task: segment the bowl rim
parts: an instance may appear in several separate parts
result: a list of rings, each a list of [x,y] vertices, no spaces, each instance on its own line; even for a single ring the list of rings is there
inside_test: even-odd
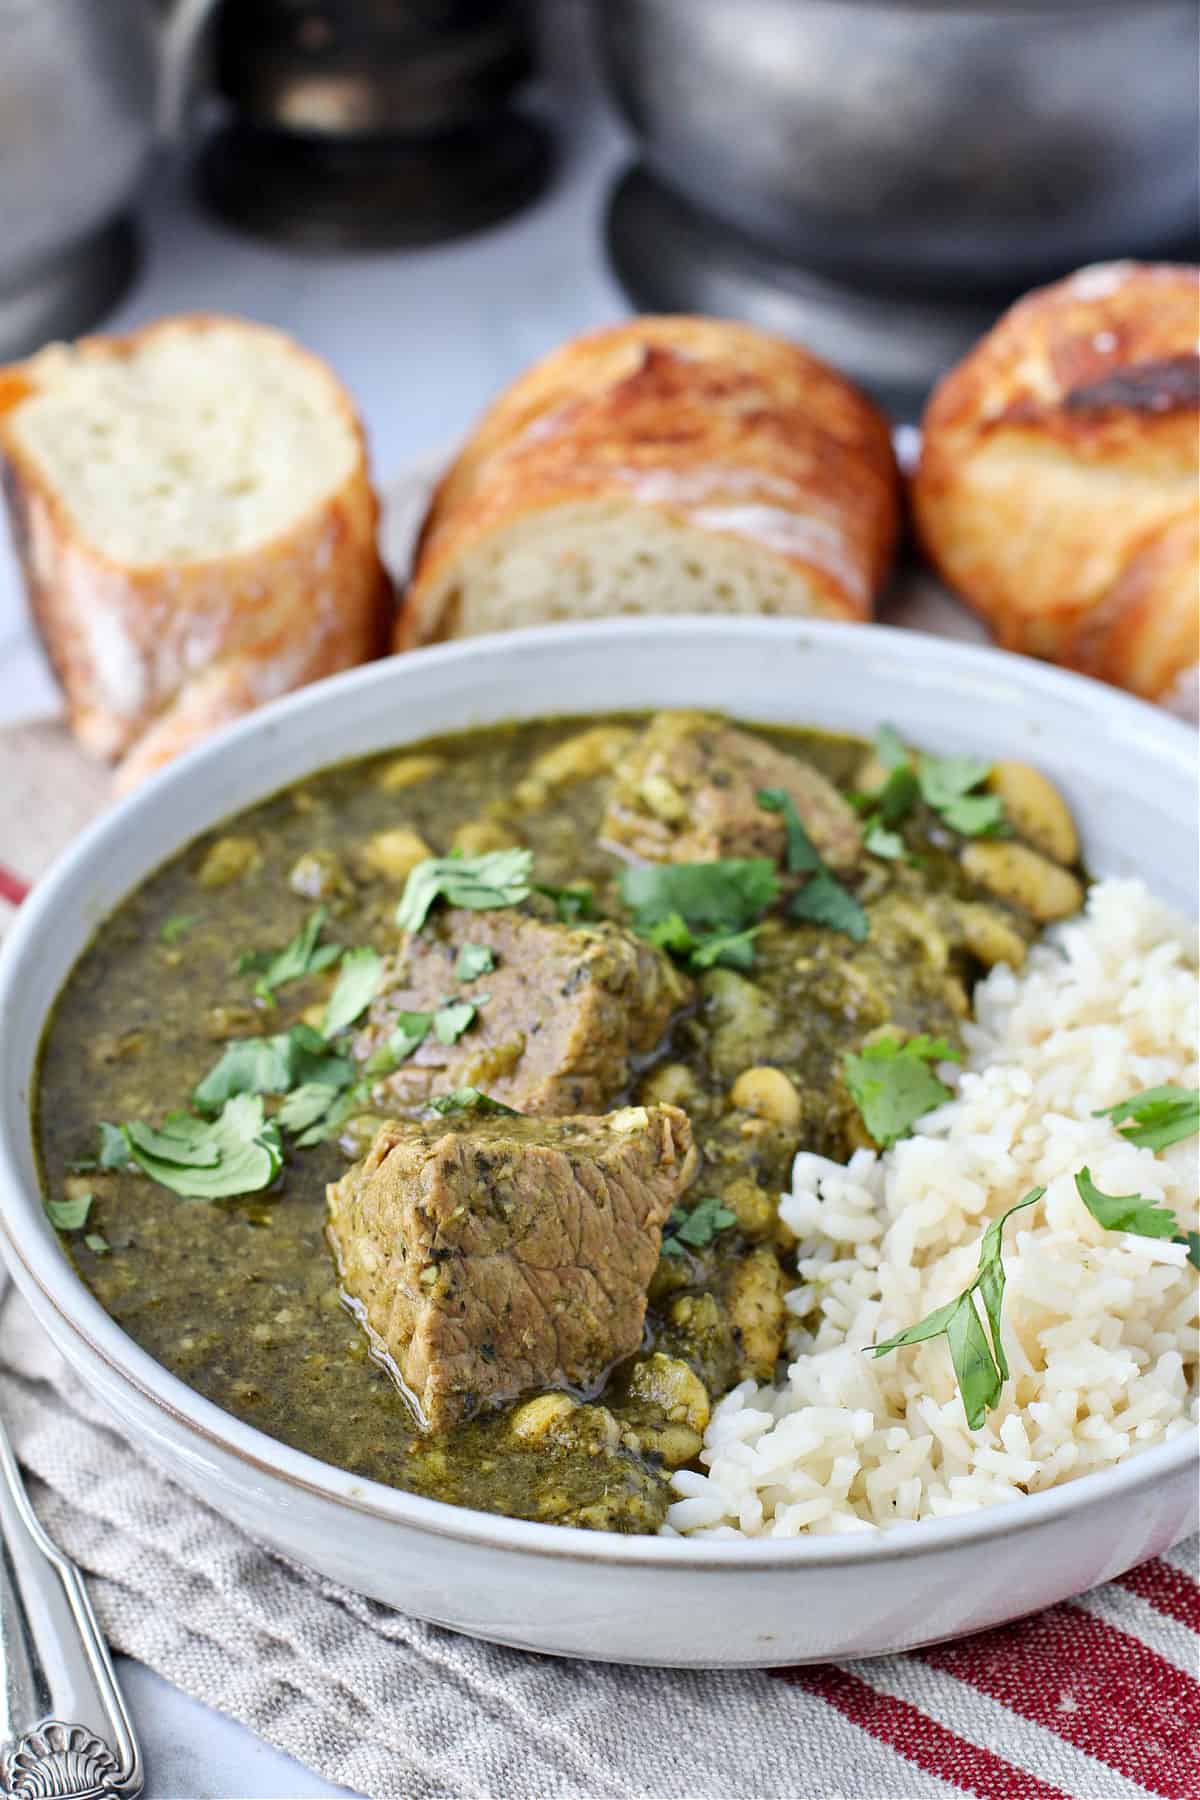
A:
[[[259,1476],[279,1481],[308,1498],[442,1539],[558,1560],[671,1570],[728,1571],[841,1566],[966,1549],[1035,1528],[1096,1502],[1121,1498],[1179,1473],[1200,1454],[1200,1440],[1191,1429],[1117,1464],[1015,1501],[950,1516],[832,1534],[728,1540],[619,1534],[506,1517],[432,1499],[342,1470],[270,1436],[202,1396],[150,1355],[107,1314],[69,1262],[44,1212],[42,1194],[29,1191],[18,1168],[17,1147],[0,1115],[0,1245],[21,1289],[110,1374],[176,1425]],[[183,754],[95,819],[37,883],[0,948],[0,1019],[22,964],[54,924],[62,895],[102,848],[132,827],[147,800],[193,780],[210,767],[234,758],[261,733],[301,727],[307,715],[409,674],[484,658],[501,646],[512,655],[581,642],[742,635],[762,641],[808,639],[853,651],[864,627],[839,621],[676,615],[541,626],[459,640],[379,661],[327,678],[259,709]],[[871,625],[873,643],[885,636],[899,660],[934,659],[953,670],[1004,672],[1052,704],[1056,694],[1084,700],[1095,714],[1128,727],[1187,775],[1195,768],[1196,736],[1188,725],[1144,701],[1080,675],[993,648],[882,625]],[[211,825],[225,815],[215,806]]]

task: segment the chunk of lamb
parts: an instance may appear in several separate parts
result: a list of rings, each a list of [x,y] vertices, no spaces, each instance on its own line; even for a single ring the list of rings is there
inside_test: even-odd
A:
[[[601,833],[602,839],[644,860],[672,862],[705,861],[731,857],[782,857],[786,843],[784,818],[760,807],[755,796],[761,788],[780,788],[789,794],[814,845],[832,868],[845,871],[857,864],[862,852],[862,830],[852,809],[834,786],[815,767],[747,732],[696,712],[665,712],[655,716],[616,769]]]
[[[410,934],[385,966],[380,989],[354,1045],[354,1055],[365,1062],[385,1047],[401,1012],[434,1012],[446,1001],[488,996],[464,1034],[449,1046],[431,1033],[401,1067],[381,1080],[381,1104],[399,1111],[419,1111],[431,1098],[461,1086],[475,1086],[522,1113],[550,1115],[604,1111],[630,1082],[630,1058],[649,1053],[662,1038],[675,1011],[690,997],[690,985],[663,953],[613,924],[565,926],[508,909],[480,912],[455,909],[438,915],[421,933]],[[494,969],[471,983],[459,983],[454,973],[459,953],[467,943],[488,944],[496,961]]]
[[[490,1405],[545,1387],[594,1388],[612,1365],[641,1345],[648,1286],[659,1258],[662,1225],[692,1177],[697,1161],[686,1114],[667,1107],[632,1107],[601,1117],[545,1119],[464,1116],[463,1121],[390,1121],[381,1128],[368,1155],[328,1189],[329,1233],[343,1290],[376,1349],[397,1372],[427,1429],[440,1430]]]

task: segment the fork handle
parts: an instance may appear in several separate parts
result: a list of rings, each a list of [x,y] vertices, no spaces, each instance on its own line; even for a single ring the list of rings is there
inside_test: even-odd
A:
[[[36,1795],[52,1800],[132,1800],[143,1788],[140,1754],[107,1649],[79,1571],[50,1540],[33,1511],[6,1431],[0,1424],[0,1728],[0,1780],[6,1800]]]

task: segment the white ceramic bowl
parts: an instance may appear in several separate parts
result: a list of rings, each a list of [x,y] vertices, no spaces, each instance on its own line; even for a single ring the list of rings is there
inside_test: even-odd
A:
[[[748,1666],[880,1653],[989,1626],[1076,1594],[1172,1544],[1197,1524],[1196,1444],[1190,1433],[1105,1472],[1012,1504],[878,1534],[729,1543],[599,1535],[463,1510],[360,1479],[277,1443],[198,1396],[130,1341],[73,1273],[42,1211],[28,1118],[38,1044],[51,1001],[97,926],[133,886],[193,837],[228,814],[327,764],[440,732],[517,717],[660,706],[718,707],[743,718],[870,731],[884,718],[936,750],[1027,757],[1056,777],[1073,806],[1095,871],[1140,873],[1160,896],[1195,914],[1195,738],[1185,726],[1108,688],[1014,657],[880,627],[706,619],[559,627],[459,643],[375,665],[319,684],[268,708],[178,762],[107,814],[68,853],[23,908],[0,962],[0,1218],[13,1277],[66,1359],[109,1405],[129,1437],[187,1486],[255,1535],[345,1585],[455,1629],[534,1650],[652,1664]]]

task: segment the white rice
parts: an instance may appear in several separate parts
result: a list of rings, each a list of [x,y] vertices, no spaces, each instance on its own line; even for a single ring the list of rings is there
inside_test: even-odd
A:
[[[780,1215],[798,1236],[787,1384],[779,1389],[744,1381],[714,1408],[701,1459],[708,1473],[678,1471],[666,1530],[714,1538],[869,1530],[1003,1502],[1102,1468],[1194,1427],[1199,1282],[1182,1245],[1102,1230],[1078,1200],[1072,1177],[1086,1163],[1102,1191],[1150,1196],[1173,1208],[1184,1229],[1198,1226],[1198,1151],[1195,1137],[1157,1154],[1129,1143],[1097,1110],[1159,1083],[1197,1087],[1197,991],[1191,934],[1135,881],[1108,880],[1091,889],[1086,914],[1050,932],[1018,974],[999,966],[975,990],[975,1021],[964,1028],[968,1054],[954,1098],[924,1120],[920,1132],[882,1154],[859,1150],[845,1167],[809,1153],[798,1156]],[[862,1347],[902,1330],[961,1291],[973,1279],[983,1228],[1036,1184],[1047,1188],[1046,1198],[1005,1227],[1003,1337],[1012,1377],[980,1430],[968,1429],[944,1339],[870,1358]]]

